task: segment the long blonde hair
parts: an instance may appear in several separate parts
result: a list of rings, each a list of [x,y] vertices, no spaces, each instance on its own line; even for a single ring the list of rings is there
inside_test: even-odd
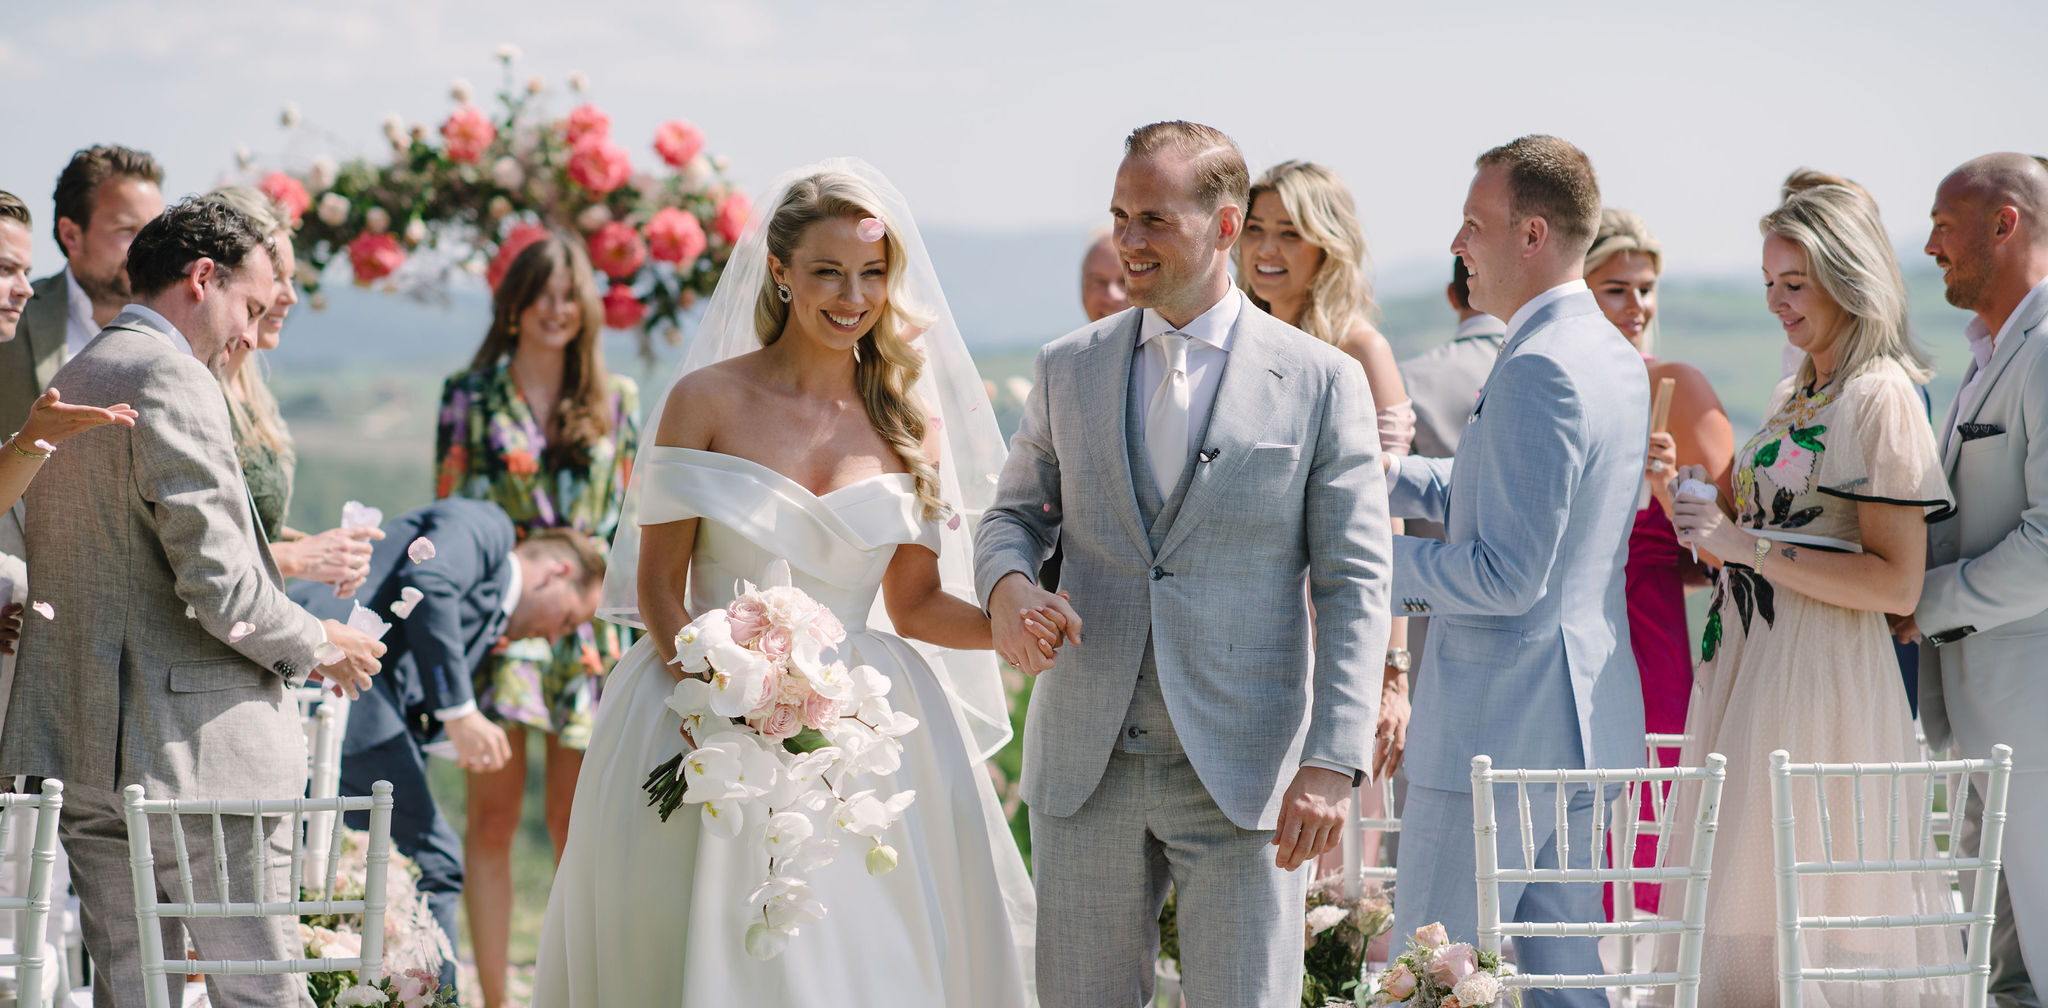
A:
[[[1832,380],[1846,382],[1883,358],[1897,361],[1914,383],[1925,384],[1932,374],[1926,357],[1911,336],[1903,280],[1874,199],[1863,187],[1837,176],[1801,168],[1786,179],[1782,204],[1759,220],[1760,232],[1794,243],[1806,253],[1809,278],[1848,315]],[[1798,383],[1811,387],[1819,378],[1810,355],[1799,366]]]
[[[1375,323],[1378,313],[1366,271],[1368,253],[1352,193],[1334,173],[1321,165],[1292,159],[1269,168],[1251,187],[1246,213],[1262,192],[1276,194],[1287,216],[1302,233],[1306,240],[1326,254],[1308,286],[1299,328],[1332,345],[1341,345],[1357,319]],[[1270,312],[1271,305],[1253,291],[1242,241],[1234,249],[1239,285],[1255,306]]]
[[[287,473],[295,459],[295,447],[265,376],[267,364],[259,351],[251,351],[244,356],[240,366],[235,371],[220,378],[239,437],[262,445],[282,457]],[[249,217],[260,233],[290,242],[289,213],[277,200],[253,186],[230,185],[217,188],[208,194],[208,198],[227,205]]]
[[[1602,207],[1593,242],[1584,256],[1582,275],[1589,277],[1610,259],[1619,254],[1634,253],[1643,255],[1649,259],[1654,273],[1661,276],[1664,266],[1660,242],[1650,233],[1641,217],[1633,211],[1616,207]],[[1640,336],[1641,351],[1650,353],[1655,341],[1655,321],[1654,316]]]
[[[927,428],[926,411],[913,389],[923,370],[923,356],[906,337],[932,324],[930,316],[909,300],[903,259],[894,253],[894,231],[880,209],[882,201],[862,179],[843,173],[823,172],[794,183],[766,225],[766,248],[778,261],[789,263],[808,228],[821,221],[845,217],[878,218],[885,226],[885,247],[891,249],[885,271],[886,300],[872,326],[855,346],[855,384],[873,428],[889,445],[912,474],[927,520],[937,520],[949,510],[941,499],[938,469],[922,448]],[[769,273],[757,297],[754,323],[762,346],[774,344],[783,334],[791,310],[778,294],[773,273]]]

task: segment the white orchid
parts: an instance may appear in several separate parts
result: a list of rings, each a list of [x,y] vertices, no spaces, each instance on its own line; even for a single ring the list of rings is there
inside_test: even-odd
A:
[[[745,936],[745,947],[748,954],[755,959],[768,960],[778,957],[786,947],[789,935],[773,929],[763,922],[756,922],[749,927]]]
[[[893,870],[898,864],[898,854],[892,846],[885,844],[878,844],[868,851],[865,862],[866,869],[871,876],[880,876]]]
[[[682,717],[684,730],[694,738],[703,734],[706,719],[715,715],[711,703],[712,686],[708,681],[692,676],[686,676],[675,686],[666,702],[668,707]]]
[[[736,799],[703,800],[701,817],[705,834],[727,841],[735,840],[746,826],[745,803]]]
[[[822,919],[826,912],[825,908],[814,896],[808,881],[790,876],[772,876],[760,885],[749,898],[749,903],[761,905],[767,926],[786,935],[796,935],[801,925]]]
[[[771,858],[780,859],[794,856],[813,836],[816,828],[810,817],[800,812],[785,811],[776,813],[768,818],[761,843]]]
[[[807,875],[835,859],[840,843],[838,839],[828,836],[815,836],[798,847],[786,859],[778,858],[778,868],[790,875],[801,877]]]
[[[832,662],[801,669],[812,690],[832,700],[846,702],[858,686],[851,672],[842,663]],[[804,651],[804,641],[799,641],[798,652]],[[811,642],[810,647],[816,648],[815,642]]]
[[[674,641],[676,656],[673,663],[682,667],[686,673],[698,672],[707,659],[710,648],[719,643],[731,643],[731,635],[725,609],[714,609],[698,617],[679,631]]]
[[[877,839],[893,825],[914,800],[915,790],[905,790],[885,799],[877,798],[872,790],[859,792],[842,802],[835,815],[835,821],[840,828],[851,834]]]
[[[747,717],[768,700],[774,686],[775,666],[761,654],[729,641],[711,646],[706,658],[712,668],[713,708],[721,717]]]

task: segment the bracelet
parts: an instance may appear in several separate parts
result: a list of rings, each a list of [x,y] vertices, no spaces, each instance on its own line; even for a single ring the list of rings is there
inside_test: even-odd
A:
[[[39,461],[48,459],[53,452],[45,451],[39,454],[28,451],[22,448],[18,442],[19,430],[8,439],[7,444],[15,453],[25,458]]]

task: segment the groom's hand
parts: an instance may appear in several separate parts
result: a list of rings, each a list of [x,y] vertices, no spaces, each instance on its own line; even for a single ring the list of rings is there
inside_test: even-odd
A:
[[[1055,660],[1054,650],[1062,638],[1074,644],[1080,644],[1081,620],[1063,595],[1045,591],[1020,572],[1012,572],[1000,580],[990,593],[989,608],[994,649],[1003,660],[1026,674],[1036,675],[1053,667]],[[1054,633],[1051,642],[1044,641],[1042,632],[1049,629]],[[1058,625],[1048,628],[1043,621],[1049,618]],[[1027,620],[1039,623],[1036,633]]]
[[[1290,871],[1332,849],[1341,837],[1352,787],[1352,778],[1324,767],[1302,766],[1284,794],[1279,822],[1272,843],[1277,848],[1276,867]]]

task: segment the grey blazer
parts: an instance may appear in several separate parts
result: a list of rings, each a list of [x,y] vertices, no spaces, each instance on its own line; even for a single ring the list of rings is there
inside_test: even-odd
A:
[[[50,385],[64,358],[69,316],[67,272],[61,271],[33,283],[33,295],[25,308],[14,338],[0,343],[0,435],[20,429],[34,400]],[[83,401],[71,396],[66,388],[66,402]]]
[[[1920,713],[1929,744],[1939,749],[1961,739],[1969,748],[1958,756],[1984,757],[1992,743],[2013,744],[2017,770],[2048,770],[2037,748],[2026,746],[2048,722],[2048,691],[2042,688],[2041,650],[2048,641],[2048,292],[2037,292],[2010,326],[1974,387],[1959,395],[1939,433],[1946,474],[1957,504],[1956,515],[1930,526],[1928,570],[1915,618],[1923,634],[1952,642],[1921,646]],[[1973,362],[1964,383],[1979,373]]]
[[[139,782],[156,798],[286,798],[304,793],[305,742],[286,688],[302,681],[324,636],[318,620],[287,598],[266,544],[257,530],[236,455],[221,386],[203,364],[133,316],[123,314],[59,372],[59,387],[78,402],[134,404],[140,415],[135,427],[98,429],[67,442],[44,466],[27,493],[27,557],[35,599],[52,605],[54,619],[27,616],[0,754],[0,775],[37,774],[109,792]],[[248,623],[249,633],[229,642],[237,623]]]
[[[1431,616],[1430,641],[1417,682],[1404,766],[1411,782],[1442,791],[1470,791],[1470,758],[1485,752],[1501,767],[1544,768],[1639,766],[1644,754],[1641,691],[1629,641],[1623,569],[1648,437],[1649,393],[1642,360],[1605,320],[1590,292],[1562,297],[1536,312],[1503,348],[1468,423],[1455,460],[1406,457],[1389,492],[1396,516],[1441,520],[1448,531],[1444,542],[1405,536],[1394,539],[1396,614]]]
[[[1032,576],[1057,541],[1065,552],[1061,583],[1084,621],[1082,645],[1069,645],[1035,686],[1025,731],[1024,797],[1037,812],[1066,817],[1079,809],[1100,781],[1131,699],[1149,637],[1161,690],[1181,746],[1218,808],[1242,829],[1270,829],[1277,824],[1280,798],[1305,757],[1354,768],[1369,767],[1387,633],[1388,523],[1371,394],[1355,360],[1246,303],[1237,322],[1194,473],[1180,510],[1155,553],[1141,520],[1126,442],[1126,406],[1141,312],[1135,308],[1099,321],[1046,345],[1035,360],[1034,384],[991,506],[976,537],[977,590],[984,605],[995,583],[1013,571]]]
[[[1454,457],[1480,392],[1505,342],[1504,324],[1484,315],[1482,331],[1465,333],[1400,365],[1402,379],[1416,413],[1416,427],[1411,455],[1435,458]],[[1405,525],[1406,534],[1441,540],[1445,534],[1441,524],[1418,519]]]

